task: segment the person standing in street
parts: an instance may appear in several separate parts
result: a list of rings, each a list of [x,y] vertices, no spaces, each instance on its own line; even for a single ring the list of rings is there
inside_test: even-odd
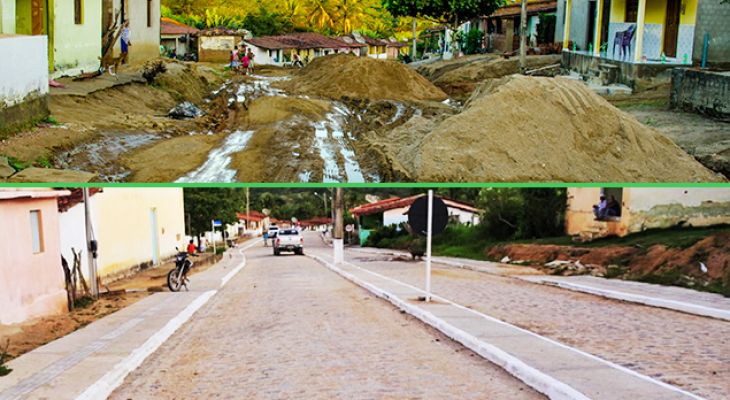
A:
[[[264,230],[263,233],[263,237],[264,247],[267,247],[268,245],[268,231]]]
[[[249,61],[248,62],[248,69],[249,75],[253,75],[254,73],[254,55],[251,49],[249,47],[248,49],[247,56]]]
[[[121,55],[123,58],[123,63],[125,66],[128,62],[128,58],[129,48],[132,44],[131,43],[131,32],[129,27],[130,23],[129,20],[126,20],[123,25],[121,35]]]

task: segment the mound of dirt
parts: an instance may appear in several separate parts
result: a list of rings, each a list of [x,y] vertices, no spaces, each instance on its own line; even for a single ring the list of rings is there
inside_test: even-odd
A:
[[[379,60],[369,57],[361,57],[345,54],[338,54],[329,56],[315,58],[308,66],[299,72],[295,78],[285,84],[287,90],[293,93],[307,95],[316,95],[336,99],[340,99],[344,97],[377,100],[389,100],[412,101],[427,100],[442,101],[449,98],[444,92],[436,87],[423,77],[404,64],[387,60]]]
[[[503,79],[502,84],[485,92],[463,112],[444,121],[439,127],[424,138],[419,161],[416,166],[415,179],[424,182],[725,182],[724,178],[711,172],[657,131],[642,124],[634,117],[618,109],[580,83],[561,78],[533,78],[521,76],[511,76]]]
[[[416,71],[445,92],[453,99],[461,101],[465,100],[475,88],[478,82],[488,79],[495,79],[519,73],[519,57],[511,57],[507,59],[496,55],[472,55],[455,59],[435,62],[416,67]],[[525,64],[528,70],[539,68],[560,63],[561,55],[548,55],[546,56],[527,56]]]
[[[506,256],[514,260],[525,260],[542,263],[547,263],[555,260],[568,261],[566,260],[579,261],[585,265],[594,265],[606,267],[619,261],[627,268],[625,278],[635,278],[650,274],[659,274],[673,270],[705,280],[726,279],[730,278],[730,232],[725,232],[701,240],[687,248],[668,248],[663,245],[654,245],[647,249],[633,247],[615,246],[583,248],[569,246],[513,244],[493,247],[485,250],[485,255],[492,258],[500,259]],[[699,267],[699,261],[707,265],[708,273],[702,273]]]

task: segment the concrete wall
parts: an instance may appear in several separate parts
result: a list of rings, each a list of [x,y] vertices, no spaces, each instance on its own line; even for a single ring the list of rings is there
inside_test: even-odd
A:
[[[217,36],[203,36],[198,38],[198,59],[202,62],[219,62],[226,63],[230,62],[230,54],[234,47],[241,42],[241,38],[237,37]]]
[[[16,9],[15,0],[0,0],[0,33],[11,34],[16,32],[15,17],[16,19]]]
[[[53,71],[52,78],[67,75],[77,75],[83,71],[88,72],[98,69],[100,64],[98,59],[101,55],[101,3],[97,1],[83,1],[83,24],[75,24],[74,7],[74,0],[55,0],[53,4],[54,15],[53,24]]]
[[[694,34],[694,41],[692,59],[695,65],[701,65],[705,39],[705,34],[709,34],[709,41],[707,53],[707,62],[709,67],[724,68],[730,68],[730,3],[720,4],[720,0],[699,0],[697,14],[697,19]]]
[[[588,43],[586,39],[588,24],[588,0],[572,0],[571,2],[570,31],[568,40],[573,42],[577,45],[579,50],[588,50]]]
[[[102,282],[107,282],[127,275],[138,268],[151,265],[154,258],[151,209],[156,209],[156,231],[158,248],[157,253],[158,262],[177,253],[175,247],[184,248],[184,236],[185,232],[182,188],[105,188],[103,193],[94,195],[96,202],[92,219],[99,222],[95,232],[99,242],[98,267]]]
[[[691,110],[698,110],[708,114],[720,117],[730,117],[730,73],[721,73],[680,68],[674,68],[672,76],[672,81],[670,98],[670,102],[673,107]]]
[[[567,0],[557,0],[556,20],[554,42],[562,42],[563,40],[565,26],[564,21],[567,19],[565,14],[567,5]]]
[[[598,202],[601,188],[568,188],[568,205],[566,213],[566,233],[572,236],[599,225],[610,234],[622,236],[652,228],[667,228],[677,225],[681,222],[686,226],[704,226],[730,222],[730,188],[624,188],[623,193],[621,218],[617,221],[609,223],[595,221],[591,207]]]
[[[160,22],[161,14],[160,0],[152,0],[151,5],[151,26],[148,26],[148,0],[127,0],[126,18],[130,21],[130,41],[132,45],[129,49],[129,56],[128,60],[131,62],[152,60],[160,58]],[[114,51],[117,56],[121,51],[121,45],[119,40],[115,44]],[[119,1],[115,1],[114,10],[115,15],[120,6]]]
[[[399,208],[388,210],[383,213],[383,226],[396,225],[400,224],[402,222],[408,222],[408,215],[404,213],[409,209],[406,207]]]
[[[31,36],[9,35],[0,34],[0,90],[0,132],[10,132],[36,119],[43,118],[49,116],[48,101],[48,69],[47,36]]]
[[[67,309],[67,300],[64,281],[64,274],[59,257],[60,249],[59,226],[56,198],[0,200],[0,220],[4,227],[12,227],[12,229],[0,229],[0,254],[2,258],[0,265],[0,323],[5,324],[19,323],[35,317],[62,312]],[[33,254],[31,238],[30,210],[40,210],[43,236],[43,252]]]
[[[683,221],[686,226],[704,226],[730,222],[730,188],[631,188],[629,232],[637,232],[647,229],[672,227]]]

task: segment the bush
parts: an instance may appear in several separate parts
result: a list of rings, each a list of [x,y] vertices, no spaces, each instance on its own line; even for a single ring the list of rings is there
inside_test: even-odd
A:
[[[399,226],[391,225],[377,228],[371,232],[363,245],[367,247],[386,248],[393,248],[394,239],[407,238],[409,235],[404,223]]]
[[[482,45],[484,41],[484,33],[478,29],[474,28],[467,33],[462,46],[465,54],[476,54],[482,49]]]

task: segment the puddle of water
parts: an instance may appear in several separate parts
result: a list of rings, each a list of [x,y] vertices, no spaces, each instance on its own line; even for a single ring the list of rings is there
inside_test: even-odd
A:
[[[394,101],[390,102],[396,106],[396,113],[394,117],[389,121],[388,120],[387,124],[391,124],[398,120],[399,118],[405,114],[406,110],[406,108],[402,103]]]
[[[131,171],[122,171],[113,163],[123,154],[138,148],[150,145],[171,137],[170,135],[161,135],[146,133],[116,136],[107,136],[103,139],[96,142],[81,145],[69,151],[59,154],[55,160],[55,165],[76,170],[87,171],[98,171],[100,179],[109,182],[120,182],[129,175]]]
[[[201,167],[176,181],[178,183],[229,183],[234,182],[236,176],[237,170],[229,169],[228,166],[231,160],[231,154],[244,150],[248,142],[254,134],[254,131],[236,131],[227,137],[223,145],[219,148],[213,150],[208,154],[208,159]]]

